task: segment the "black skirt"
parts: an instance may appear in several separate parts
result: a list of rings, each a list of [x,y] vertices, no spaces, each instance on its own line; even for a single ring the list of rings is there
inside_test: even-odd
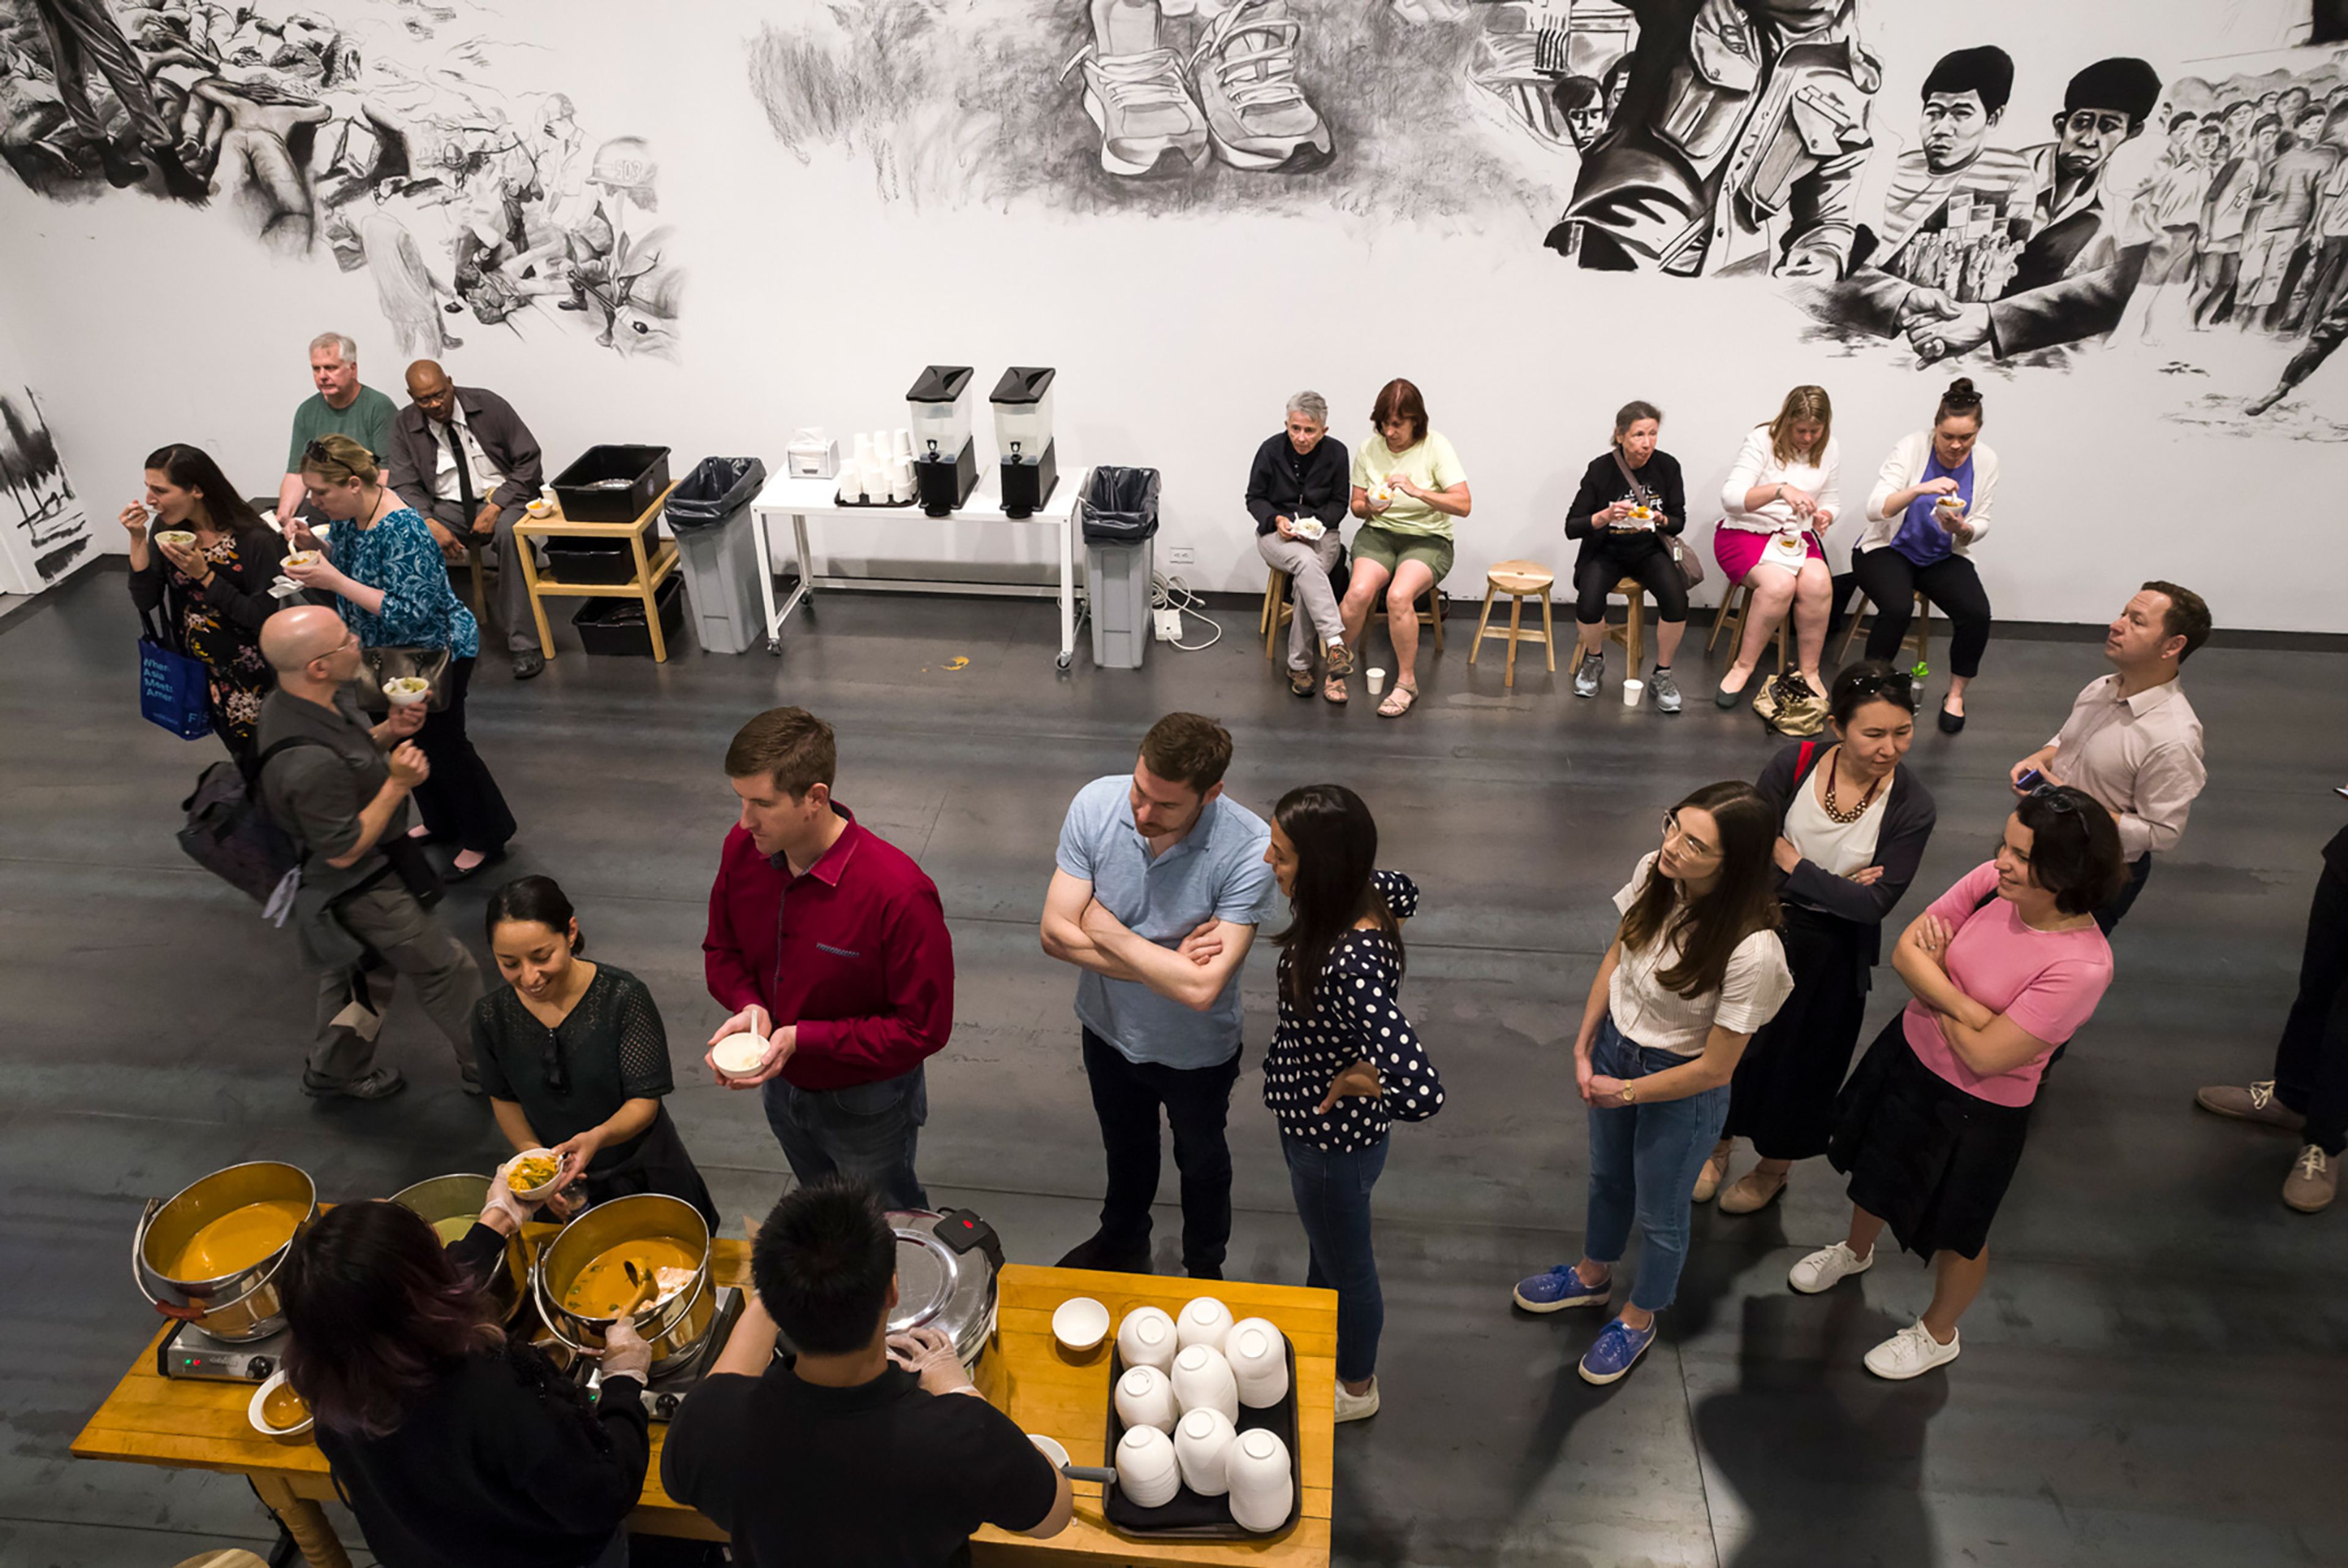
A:
[[[1903,1035],[1903,1015],[1894,1017],[1877,1038],[1839,1098],[1828,1156],[1835,1168],[1849,1176],[1848,1194],[1856,1204],[1883,1219],[1902,1249],[1927,1258],[1941,1249],[1977,1258],[2024,1146],[2030,1107],[1996,1104],[1970,1095],[1935,1074],[1916,1057]]]
[[[1836,1097],[1847,1075],[1863,1020],[1876,927],[1787,903],[1781,938],[1795,987],[1776,1015],[1750,1040],[1733,1077],[1731,1104],[1722,1136],[1748,1138],[1764,1159],[1800,1160],[1825,1153],[1836,1122]]]

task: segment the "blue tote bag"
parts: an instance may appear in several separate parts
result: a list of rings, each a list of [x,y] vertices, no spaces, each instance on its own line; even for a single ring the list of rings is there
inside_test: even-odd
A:
[[[165,635],[165,629],[149,614],[141,615],[144,627],[139,642],[140,712],[144,718],[185,740],[197,740],[213,731],[208,702],[208,674],[202,662],[172,646]]]

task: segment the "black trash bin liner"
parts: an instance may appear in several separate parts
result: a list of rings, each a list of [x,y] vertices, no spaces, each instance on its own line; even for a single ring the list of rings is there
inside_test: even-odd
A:
[[[1153,537],[1159,527],[1160,474],[1155,468],[1101,466],[1094,467],[1077,508],[1084,538],[1086,543],[1137,543]]]
[[[664,515],[672,531],[719,525],[753,501],[766,481],[767,470],[758,457],[712,457],[702,459],[671,492],[664,507]]]

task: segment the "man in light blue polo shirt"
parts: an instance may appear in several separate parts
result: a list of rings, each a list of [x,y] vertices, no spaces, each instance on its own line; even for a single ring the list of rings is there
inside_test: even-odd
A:
[[[1159,1107],[1172,1132],[1181,1192],[1184,1265],[1190,1276],[1220,1279],[1231,1225],[1231,1165],[1225,1132],[1230,1094],[1239,1071],[1242,1026],[1238,976],[1277,884],[1264,858],[1270,831],[1262,819],[1222,795],[1232,747],[1230,734],[1211,718],[1179,712],[1162,717],[1145,736],[1133,773],[1095,780],[1077,794],[1065,819],[1040,929],[1045,952],[1082,969],[1075,1007],[1083,1030],[1083,1056],[1107,1154],[1107,1184],[1097,1233],[1060,1259],[1060,1266],[1148,1273],[1151,1214],[1160,1174]]]

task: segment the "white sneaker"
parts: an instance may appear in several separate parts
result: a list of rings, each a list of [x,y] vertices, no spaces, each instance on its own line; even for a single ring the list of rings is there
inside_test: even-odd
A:
[[[1363,1419],[1376,1414],[1381,1404],[1378,1387],[1374,1377],[1367,1391],[1359,1395],[1351,1394],[1340,1381],[1335,1388],[1335,1422],[1342,1423]]]
[[[1814,1252],[1797,1262],[1789,1269],[1788,1283],[1795,1291],[1806,1294],[1816,1294],[1827,1290],[1846,1277],[1865,1272],[1872,1266],[1876,1254],[1873,1249],[1864,1257],[1855,1255],[1845,1242],[1838,1241],[1828,1247]]]
[[[1214,151],[1226,163],[1237,169],[1304,170],[1326,162],[1333,150],[1332,133],[1295,81],[1295,51],[1302,26],[1281,9],[1278,0],[1240,0],[1205,32],[1189,64]]]
[[[1062,71],[1061,80],[1080,70],[1084,84],[1083,107],[1101,132],[1100,162],[1107,173],[1130,178],[1186,173],[1203,160],[1208,152],[1209,128],[1184,79],[1181,62],[1171,49],[1157,47],[1132,54],[1104,55],[1097,45],[1087,43]]]
[[[1920,1319],[1869,1351],[1863,1359],[1868,1370],[1886,1379],[1905,1380],[1956,1359],[1960,1352],[1961,1338],[1955,1336],[1945,1345],[1937,1340]]]

